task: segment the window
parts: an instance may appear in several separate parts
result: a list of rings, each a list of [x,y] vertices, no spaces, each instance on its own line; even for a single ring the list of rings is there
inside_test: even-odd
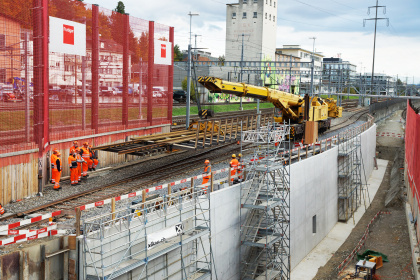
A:
[[[0,47],[5,47],[6,45],[6,39],[4,34],[0,34]]]
[[[243,12],[243,18],[247,18],[247,13],[245,12]]]
[[[272,6],[272,0],[270,0],[270,6]]]
[[[314,215],[312,219],[312,231],[315,235],[316,231],[316,215]]]
[[[271,20],[271,13],[269,16],[269,20]]]
[[[267,19],[267,13],[265,13],[265,19]]]
[[[275,16],[273,14],[273,20],[275,23]]]
[[[236,19],[236,12],[233,12],[232,15],[232,19]]]
[[[258,3],[258,0],[253,0],[253,3]]]
[[[243,4],[247,4],[247,0],[243,0]]]
[[[268,0],[266,0],[266,4],[268,4]]]
[[[253,18],[257,18],[257,12],[254,12],[253,14]]]
[[[56,62],[56,67],[60,67],[60,62]]]
[[[0,69],[0,83],[6,83],[6,69]]]
[[[274,9],[276,6],[276,2],[274,0],[274,4],[273,2],[274,5]]]

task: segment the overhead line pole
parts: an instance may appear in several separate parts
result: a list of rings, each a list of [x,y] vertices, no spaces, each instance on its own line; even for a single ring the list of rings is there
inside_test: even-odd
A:
[[[314,94],[313,90],[314,74],[314,48],[316,37],[311,37],[308,39],[312,39],[313,41],[313,47],[312,58],[311,73],[311,77],[310,92],[310,96],[313,96]]]
[[[188,50],[188,54],[187,73],[187,89],[186,108],[186,127],[188,130],[190,119],[190,106],[191,86],[191,37],[192,33],[191,32],[192,16],[196,16],[200,15],[197,13],[193,13],[189,12],[190,20],[190,32]]]
[[[376,0],[376,6],[372,6],[368,7],[368,15],[370,14],[370,10],[371,8],[375,8],[375,18],[364,19],[364,27],[365,25],[366,20],[373,20],[375,21],[374,38],[373,57],[372,70],[371,85],[371,89],[370,94],[373,94],[374,74],[375,59],[376,43],[377,23],[378,20],[387,20],[387,26],[389,26],[389,18],[378,18],[378,8],[383,8],[383,13],[386,14],[386,6],[378,6],[378,0]]]

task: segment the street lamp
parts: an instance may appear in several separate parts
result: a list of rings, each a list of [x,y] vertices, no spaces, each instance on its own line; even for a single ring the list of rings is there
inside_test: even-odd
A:
[[[192,13],[191,10],[188,15],[190,16],[190,35],[189,40],[188,51],[187,74],[187,89],[186,108],[186,127],[188,130],[190,119],[190,106],[191,86],[191,41],[192,31],[191,33],[192,18],[193,16],[197,16],[200,14],[196,13]]]
[[[313,88],[314,72],[314,48],[316,37],[312,37],[308,38],[313,40],[313,48],[312,57],[311,74],[311,82],[310,91],[310,95],[313,96],[314,92],[313,93]]]

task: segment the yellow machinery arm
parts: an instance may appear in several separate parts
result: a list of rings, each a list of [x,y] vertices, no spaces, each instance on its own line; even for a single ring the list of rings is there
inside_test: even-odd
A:
[[[235,95],[241,97],[250,97],[270,102],[277,108],[282,111],[282,117],[276,119],[277,121],[290,120],[296,123],[303,123],[305,102],[300,96],[281,91],[276,90],[265,87],[254,86],[243,83],[230,82],[214,77],[200,76],[197,81],[213,93],[222,93]],[[336,109],[337,113],[330,117],[341,117],[341,112],[339,115],[336,104],[329,100],[328,104],[318,97],[313,97],[310,101],[311,105],[309,113],[309,121],[318,121],[327,119],[329,115],[328,111],[331,103],[331,110]]]

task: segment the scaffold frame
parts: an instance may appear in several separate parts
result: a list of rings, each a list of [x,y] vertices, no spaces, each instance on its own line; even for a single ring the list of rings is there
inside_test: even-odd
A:
[[[212,274],[212,260],[213,260],[210,231],[210,192],[200,188],[191,188],[133,205],[128,208],[88,219],[83,222],[84,232],[82,249],[83,263],[83,278],[88,279],[114,279],[120,276],[128,274],[136,279],[209,279]]]
[[[244,131],[242,137],[242,141],[255,144],[254,159],[250,165],[245,168],[246,175],[246,181],[250,181],[250,184],[241,185],[241,252],[241,279],[256,279],[260,280],[277,279],[290,279],[290,165],[286,165],[280,151],[286,147],[290,147],[290,140],[286,140],[291,126],[274,123],[253,131]]]

